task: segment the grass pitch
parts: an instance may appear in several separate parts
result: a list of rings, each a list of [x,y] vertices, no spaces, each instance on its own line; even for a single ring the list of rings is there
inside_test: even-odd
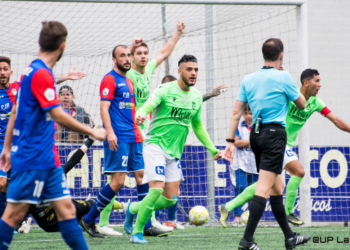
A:
[[[194,227],[190,226],[183,230],[175,230],[167,237],[146,237],[150,244],[145,245],[136,245],[129,242],[130,236],[125,233],[122,227],[115,227],[116,231],[123,232],[123,236],[109,236],[104,239],[90,238],[85,232],[84,234],[88,242],[90,249],[102,250],[123,249],[131,250],[135,249],[150,250],[165,250],[196,249],[200,250],[237,249],[239,241],[243,235],[245,227],[230,227],[225,229],[220,227]],[[347,227],[326,227],[296,228],[292,230],[302,234],[308,234],[312,237],[308,244],[298,247],[297,249],[333,250],[350,249],[350,243],[339,243],[349,241],[350,235],[350,229]],[[19,234],[14,236],[10,249],[18,249],[22,250],[31,249],[68,249],[61,237],[60,233],[47,233],[38,227],[33,227],[29,234]],[[269,250],[278,250],[285,249],[284,244],[284,238],[283,234],[279,228],[276,227],[272,228],[257,228],[255,235],[255,240],[262,249]],[[318,240],[327,243],[313,243]]]

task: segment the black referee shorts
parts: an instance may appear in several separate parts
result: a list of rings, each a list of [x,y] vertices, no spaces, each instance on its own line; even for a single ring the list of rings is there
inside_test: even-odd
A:
[[[274,123],[268,124],[260,124],[260,134],[255,133],[255,124],[253,127],[250,134],[250,142],[251,148],[255,156],[256,162],[257,170],[261,169],[267,171],[273,172],[278,174],[282,174],[284,154],[287,140],[287,136],[284,127],[278,124]]]

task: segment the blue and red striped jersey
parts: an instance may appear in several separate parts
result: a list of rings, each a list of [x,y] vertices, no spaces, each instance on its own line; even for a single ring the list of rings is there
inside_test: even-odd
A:
[[[128,78],[120,75],[114,70],[113,70],[106,74],[101,83],[100,88],[100,93],[101,101],[110,101],[111,103],[109,110],[109,113],[113,130],[118,139],[118,142],[132,143],[133,142],[142,142],[141,137],[134,121],[136,103],[134,91],[134,85],[132,81]],[[107,139],[104,143],[105,146],[108,146],[108,142]]]
[[[56,125],[49,112],[51,109],[61,106],[57,97],[55,89],[55,80],[51,69],[47,67],[42,60],[36,59],[27,67],[23,73],[16,100],[17,110],[17,116],[13,133],[12,154],[11,156],[12,168],[19,171],[39,169],[49,169],[57,167],[61,165],[55,143],[55,139]]]
[[[12,108],[14,102],[16,97],[19,84],[16,82],[12,82],[7,89],[0,89],[0,145],[2,146],[4,143],[6,130]]]

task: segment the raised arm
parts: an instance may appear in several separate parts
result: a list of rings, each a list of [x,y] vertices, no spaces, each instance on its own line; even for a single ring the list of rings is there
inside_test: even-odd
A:
[[[349,132],[350,134],[350,125],[346,122],[340,118],[336,116],[333,112],[332,112],[325,116],[329,119],[329,120],[333,122],[335,126],[342,130],[346,132]]]
[[[183,21],[179,21],[177,24],[177,30],[173,36],[170,39],[163,47],[158,53],[155,58],[156,62],[156,67],[158,67],[172,52],[176,44],[180,38],[183,33],[186,26],[185,25]]]
[[[86,74],[83,72],[77,72],[75,71],[75,67],[73,67],[68,73],[57,77],[55,77],[56,84],[59,84],[67,80],[79,80],[85,77]]]
[[[221,85],[219,85],[217,84],[212,91],[208,93],[203,95],[202,98],[203,96],[203,102],[207,101],[208,100],[213,97],[219,96],[222,92],[223,93],[227,91],[227,86],[225,84]]]

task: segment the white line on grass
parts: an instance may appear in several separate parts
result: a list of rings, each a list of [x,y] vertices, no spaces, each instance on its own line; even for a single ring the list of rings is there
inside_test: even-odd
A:
[[[46,242],[59,241],[63,241],[63,239],[50,239],[46,240],[39,240],[21,241],[15,241],[15,240],[12,242],[19,243],[29,243]],[[170,235],[170,237],[179,237],[200,236],[204,236],[208,234],[179,234],[177,235]],[[317,232],[329,232],[333,231],[342,232],[347,232],[350,230],[346,229],[341,230],[337,229],[338,230],[317,230]],[[255,234],[262,234],[279,233],[283,233],[279,230],[277,231],[273,231],[259,232],[255,232]],[[232,232],[230,233],[218,233],[215,235],[228,235],[237,234],[241,234],[244,232]]]

